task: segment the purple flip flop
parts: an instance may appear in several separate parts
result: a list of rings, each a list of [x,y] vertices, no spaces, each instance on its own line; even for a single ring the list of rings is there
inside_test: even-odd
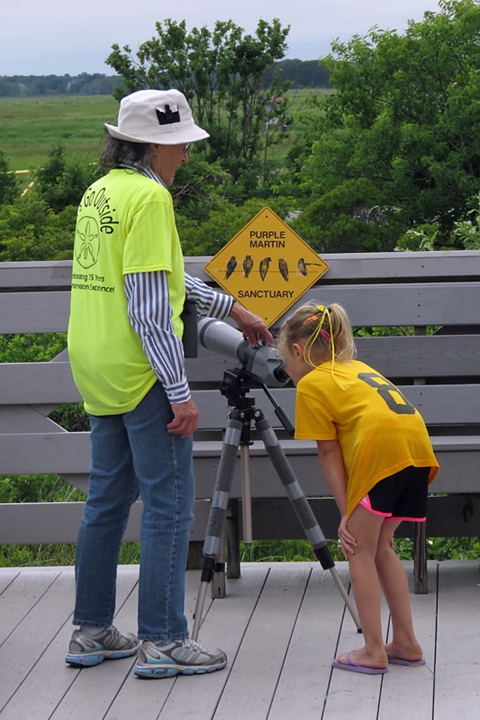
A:
[[[417,661],[412,661],[394,657],[388,656],[388,663],[393,664],[404,666],[418,666],[425,665],[426,662],[424,657]]]
[[[348,664],[342,663],[335,659],[332,664],[334,668],[354,672],[372,675],[384,674],[388,672],[388,668],[377,668],[362,666],[356,663],[352,660],[350,656],[352,651],[344,654]]]

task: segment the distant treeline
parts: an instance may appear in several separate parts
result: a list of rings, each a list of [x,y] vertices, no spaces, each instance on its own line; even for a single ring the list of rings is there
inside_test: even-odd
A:
[[[42,96],[51,95],[110,95],[116,85],[121,84],[121,76],[107,76],[103,74],[94,74],[82,73],[77,76],[71,76],[67,74],[60,76],[55,75],[35,76],[0,76],[0,97]]]
[[[293,83],[292,88],[296,89],[309,88],[326,88],[330,87],[330,74],[326,67],[322,65],[316,60],[302,61],[298,59],[285,59],[276,64],[277,67],[282,69],[282,80],[287,80]]]
[[[94,74],[82,73],[76,77],[66,74],[62,76],[53,75],[37,76],[0,76],[0,97],[42,96],[49,95],[111,95],[115,86],[121,85],[123,79],[118,75],[108,76],[101,74]],[[290,60],[283,60],[276,65],[282,69],[282,80],[287,80],[293,83],[292,88],[322,88],[329,87],[329,71],[315,60],[303,61],[296,59]]]

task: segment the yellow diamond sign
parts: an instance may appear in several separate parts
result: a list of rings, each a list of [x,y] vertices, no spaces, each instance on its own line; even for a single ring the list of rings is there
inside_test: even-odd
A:
[[[210,261],[205,267],[205,271],[225,290],[247,309],[262,317],[267,326],[271,326],[280,317],[330,268],[300,237],[269,208],[265,207],[228,243]]]

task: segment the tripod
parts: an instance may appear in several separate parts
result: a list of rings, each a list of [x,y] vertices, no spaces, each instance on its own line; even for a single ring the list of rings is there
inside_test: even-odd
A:
[[[216,569],[216,562],[221,550],[223,528],[233,477],[233,473],[239,447],[242,446],[242,459],[250,443],[250,430],[253,421],[263,442],[268,455],[284,487],[288,497],[317,558],[325,571],[329,570],[352,617],[358,632],[362,632],[357,613],[339,577],[322,531],[272,427],[261,409],[255,406],[255,398],[247,397],[251,384],[250,374],[243,368],[226,372],[219,391],[230,400],[233,406],[227,423],[203,547],[204,562],[195,610],[192,640],[197,641],[207,589]],[[275,402],[265,385],[261,386],[275,406],[275,412],[286,428],[292,432],[293,427],[285,413]],[[248,486],[250,478],[241,478],[246,481]]]

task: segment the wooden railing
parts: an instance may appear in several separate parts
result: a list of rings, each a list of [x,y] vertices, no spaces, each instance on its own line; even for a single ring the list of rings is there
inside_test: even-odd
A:
[[[331,270],[297,304],[314,297],[324,304],[339,302],[346,308],[353,327],[413,326],[414,335],[357,337],[358,356],[400,386],[410,401],[423,412],[442,469],[431,489],[427,534],[431,536],[480,535],[480,475],[480,251],[442,252],[323,255]],[[67,432],[48,417],[59,404],[81,401],[72,379],[66,350],[49,363],[5,363],[0,365],[0,475],[56,473],[81,490],[87,490],[89,462],[89,437],[87,432]],[[71,262],[0,263],[0,334],[66,332],[69,308]],[[235,362],[200,348],[199,358],[186,360],[187,372],[201,418],[194,445],[197,494],[192,542],[203,538],[227,414],[226,402],[217,389],[225,370],[234,367]],[[0,543],[74,542],[84,503],[48,503],[0,504]],[[261,444],[255,441],[251,449],[254,536],[260,538],[294,538],[304,536]],[[318,467],[314,443],[288,440],[262,391],[255,391],[258,404],[264,409],[278,433],[285,451],[328,537],[335,537],[338,517]],[[186,271],[211,283],[203,268],[209,258],[186,258]],[[133,507],[125,540],[138,540],[141,502]],[[294,416],[294,388],[272,391],[278,401]],[[237,467],[231,499],[240,498],[240,473]],[[424,549],[423,542],[418,545],[420,556]],[[404,532],[413,533],[407,523]]]

